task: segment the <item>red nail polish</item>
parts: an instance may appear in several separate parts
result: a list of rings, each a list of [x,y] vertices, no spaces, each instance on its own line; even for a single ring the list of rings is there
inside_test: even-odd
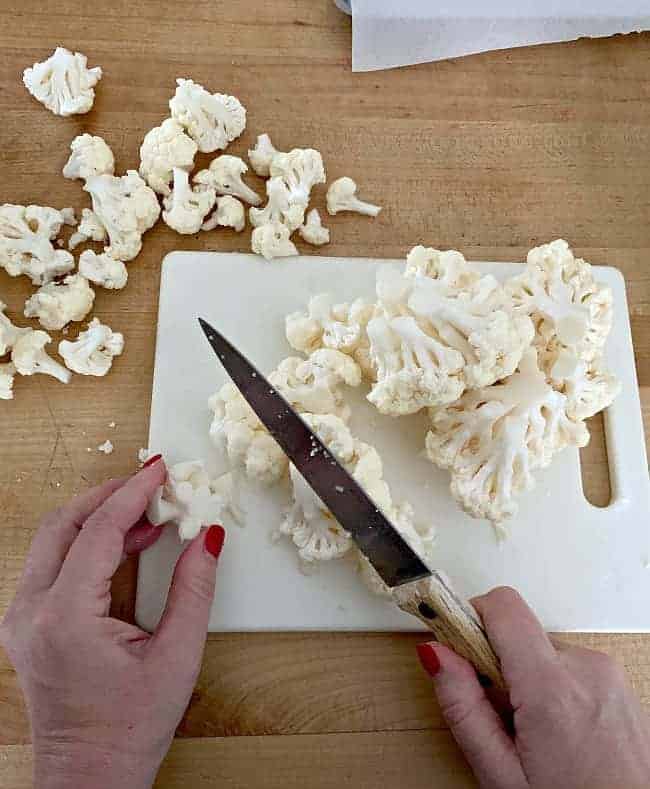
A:
[[[218,559],[222,550],[226,535],[224,528],[219,525],[211,525],[205,534],[204,543],[205,550],[209,553],[216,559]]]
[[[150,458],[142,465],[142,469],[144,469],[153,465],[159,461],[162,457],[162,455],[160,454],[156,454]]]
[[[434,677],[439,673],[441,666],[440,661],[433,646],[429,643],[417,644],[417,653],[421,663],[426,672],[432,677]]]

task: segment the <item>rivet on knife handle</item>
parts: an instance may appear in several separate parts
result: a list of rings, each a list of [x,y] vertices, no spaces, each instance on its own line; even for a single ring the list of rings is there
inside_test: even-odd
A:
[[[479,674],[488,678],[495,687],[503,689],[505,686],[499,662],[475,613],[469,604],[462,601],[451,589],[440,573],[433,572],[431,576],[393,589],[393,596],[397,604],[402,610],[419,618],[434,634],[437,640],[471,662]]]

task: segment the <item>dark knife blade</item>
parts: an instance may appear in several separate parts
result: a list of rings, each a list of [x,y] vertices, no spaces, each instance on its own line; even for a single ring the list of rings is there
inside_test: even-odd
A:
[[[357,546],[390,588],[431,576],[431,572],[359,485],[261,373],[229,342],[207,322],[199,317],[199,322],[211,346],[231,378],[249,404],[291,461],[344,529],[350,533]]]

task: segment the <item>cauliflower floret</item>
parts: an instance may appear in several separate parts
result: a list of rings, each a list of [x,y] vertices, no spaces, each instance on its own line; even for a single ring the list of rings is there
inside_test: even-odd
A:
[[[113,152],[102,137],[88,134],[82,134],[73,139],[70,146],[71,154],[63,170],[63,176],[68,179],[85,179],[93,175],[113,175],[115,162]]]
[[[17,205],[5,204],[0,207],[0,267],[4,268],[10,276],[27,275],[35,285],[47,284],[57,277],[74,270],[74,258],[69,252],[54,247],[51,241],[56,238],[66,220],[64,213],[53,208],[30,205],[26,207]]]
[[[543,371],[538,366],[536,351],[532,347],[525,352],[517,372],[500,383],[478,390],[467,392],[456,402],[432,411],[432,428],[426,439],[427,455],[433,463],[452,472],[451,493],[472,517],[489,519],[496,525],[517,512],[516,496],[533,486],[532,470],[547,467],[555,455],[567,446],[583,447],[588,443],[589,435],[583,421],[573,421],[567,414],[567,397],[549,386]]]
[[[306,204],[290,204],[289,190],[282,177],[274,177],[267,181],[266,188],[268,200],[266,205],[262,209],[253,207],[249,211],[250,224],[255,228],[271,224],[284,224],[291,233],[300,227],[304,220]]]
[[[111,368],[114,357],[122,354],[124,347],[124,338],[122,334],[115,332],[95,318],[88,325],[87,329],[79,333],[76,341],[63,340],[59,344],[58,349],[59,355],[63,358],[67,368],[78,374],[96,376],[105,376]]]
[[[183,126],[198,145],[199,151],[207,153],[226,148],[228,144],[241,135],[246,126],[246,110],[236,97],[222,94],[211,94],[202,86],[190,80],[177,79],[177,88],[174,96],[169,103],[172,117]]]
[[[156,223],[160,214],[160,208],[156,194],[134,170],[129,170],[125,175],[118,177],[107,175],[90,176],[83,187],[91,196],[94,213],[107,231],[110,244],[104,251],[121,261],[129,261],[138,255],[142,246],[142,235]]]
[[[24,71],[23,81],[30,94],[56,115],[67,116],[89,112],[94,102],[94,87],[102,76],[101,67],[87,68],[87,57],[80,53],[73,53],[62,47],[57,47],[52,55],[44,62],[38,62]]]
[[[248,170],[248,166],[241,158],[230,155],[221,155],[212,160],[208,169],[201,170],[193,178],[195,183],[214,190],[217,195],[230,195],[254,206],[260,205],[261,197],[243,182],[242,177]]]
[[[202,461],[190,461],[176,464],[169,468],[165,485],[157,489],[147,510],[147,518],[152,525],[160,526],[173,521],[177,527],[181,541],[194,539],[200,533],[201,529],[222,521],[225,514],[236,521],[240,518],[233,502],[233,480],[231,474],[225,474],[215,479],[208,474]]]
[[[16,373],[16,369],[13,363],[0,364],[0,399],[7,400],[13,399],[14,395],[13,390],[14,377]]]
[[[30,318],[36,317],[44,328],[50,330],[59,330],[72,321],[82,321],[91,310],[94,302],[95,294],[85,278],[79,274],[68,275],[63,282],[54,282],[43,286],[31,297],[25,303],[24,316]]]
[[[11,321],[4,313],[7,307],[7,305],[0,301],[0,357],[4,356],[15,344],[22,335],[33,330],[27,327],[23,328],[15,326]]]
[[[312,209],[307,215],[305,223],[300,226],[299,233],[303,240],[312,245],[321,246],[330,242],[330,233],[329,229],[323,226],[320,215],[317,209]]]
[[[108,439],[101,444],[97,446],[97,451],[102,453],[106,455],[112,454],[114,450],[114,444]]]
[[[298,251],[294,244],[290,238],[291,232],[287,226],[279,222],[273,222],[271,223],[262,225],[254,229],[251,236],[251,248],[254,253],[262,256],[268,261],[278,257],[286,257],[298,255]]]
[[[217,446],[224,446],[231,464],[244,467],[249,478],[269,485],[273,484],[283,477],[286,472],[288,462],[282,450],[265,428],[236,387],[232,384],[225,384],[209,401],[209,407],[213,413],[209,436]]]
[[[535,345],[544,352],[549,345],[554,345],[558,351],[564,346],[586,361],[590,361],[599,356],[611,329],[613,314],[611,289],[594,281],[592,268],[585,260],[575,258],[566,241],[558,240],[530,251],[524,273],[506,282],[506,291],[519,311],[532,317],[536,331]]]
[[[164,198],[163,219],[167,225],[180,234],[193,234],[199,231],[207,214],[211,211],[215,204],[216,196],[214,189],[207,187],[200,190],[198,188],[192,189],[189,183],[189,175],[186,170],[174,167],[173,176],[173,190],[170,196]]]
[[[79,224],[76,232],[71,235],[68,244],[68,249],[73,250],[80,244],[90,240],[97,242],[104,242],[107,238],[107,234],[106,229],[97,216],[91,209],[85,208],[82,211],[82,218]]]
[[[298,205],[306,208],[309,202],[312,188],[318,184],[326,182],[326,175],[321,154],[315,149],[294,149],[287,153],[278,153],[272,159],[269,172],[271,177],[282,177],[288,190],[289,205]]]
[[[338,179],[331,183],[327,192],[327,207],[328,211],[331,215],[335,215],[340,212],[345,211],[354,212],[374,217],[378,215],[382,209],[378,206],[359,200],[356,195],[358,187],[356,183],[350,178],[346,176]]]
[[[247,152],[253,170],[257,175],[268,178],[270,174],[270,167],[273,157],[281,152],[274,147],[268,134],[264,134],[258,135],[255,147]]]
[[[44,374],[52,376],[64,384],[70,383],[71,373],[64,367],[48,356],[44,349],[51,341],[51,337],[44,331],[28,329],[18,338],[13,347],[11,355],[11,360],[20,375],[29,376],[36,374]]]
[[[168,196],[171,192],[170,186],[175,168],[181,168],[190,172],[194,164],[194,160],[197,150],[197,146],[193,139],[186,134],[182,126],[172,118],[167,118],[161,125],[150,130],[145,136],[140,149],[140,156],[141,162],[139,170],[140,174],[154,191],[164,196]]]
[[[91,250],[86,250],[80,255],[77,272],[95,285],[109,289],[123,289],[127,283],[128,277],[128,272],[124,263],[105,253],[98,254]]]
[[[567,413],[571,419],[585,420],[610,406],[621,390],[621,383],[616,377],[605,370],[601,358],[586,362],[567,349],[563,349],[553,355],[554,361],[549,373],[552,385],[567,397]]]
[[[212,216],[202,224],[201,229],[205,231],[212,230],[219,226],[232,228],[237,232],[243,231],[246,222],[245,215],[245,209],[241,202],[232,196],[226,195],[216,199],[216,209]]]

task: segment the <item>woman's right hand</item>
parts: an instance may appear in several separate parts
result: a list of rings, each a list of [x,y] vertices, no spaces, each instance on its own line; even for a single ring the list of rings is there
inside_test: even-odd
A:
[[[419,644],[418,653],[425,669],[432,677],[442,712],[483,789],[648,789],[650,785],[650,724],[649,717],[625,679],[624,671],[609,656],[585,649],[554,645],[529,607],[514,589],[499,588],[473,601],[501,663],[509,694],[510,710],[505,722],[492,704],[470,664],[440,644]]]

